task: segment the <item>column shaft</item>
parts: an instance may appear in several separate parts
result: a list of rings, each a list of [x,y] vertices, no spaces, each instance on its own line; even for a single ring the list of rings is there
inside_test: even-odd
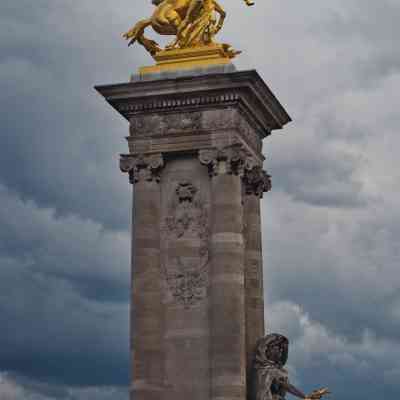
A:
[[[243,233],[243,212],[241,202],[241,179],[238,175],[221,173],[213,177],[211,186],[212,190],[211,270],[210,289],[211,345],[211,370],[212,374],[211,389],[211,399],[245,399],[245,342],[244,329],[245,325],[244,294],[244,256]]]
[[[163,381],[163,350],[162,346],[163,316],[160,264],[160,184],[154,180],[149,181],[143,179],[134,184],[133,212],[132,255],[131,346],[133,363],[132,370],[131,400],[159,400],[162,393],[160,389]]]
[[[246,324],[246,366],[248,379],[251,371],[254,352],[256,343],[260,338],[264,336],[264,307],[262,257],[261,223],[260,208],[260,197],[253,194],[244,194],[243,202],[244,210],[245,240],[245,294]]]

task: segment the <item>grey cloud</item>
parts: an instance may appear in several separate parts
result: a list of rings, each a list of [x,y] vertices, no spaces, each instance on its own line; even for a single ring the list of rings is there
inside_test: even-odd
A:
[[[301,157],[294,159],[290,162],[283,165],[279,165],[279,161],[271,164],[270,170],[273,175],[274,188],[275,187],[292,195],[295,201],[302,201],[317,206],[344,208],[350,208],[364,206],[367,200],[362,195],[362,183],[354,179],[352,175],[357,165],[354,159],[350,156],[343,154],[332,152],[324,148],[308,153],[303,151]]]
[[[130,241],[128,232],[105,231],[102,226],[89,220],[81,220],[76,217],[57,217],[52,209],[38,209],[33,202],[23,202],[0,186],[0,199],[3,206],[0,210],[0,221],[3,228],[0,232],[0,251],[3,256],[28,263],[29,272],[43,274],[49,277],[66,280],[85,296],[108,300],[127,301],[129,288],[129,267]]]
[[[80,388],[63,385],[57,385],[39,382],[27,379],[27,378],[8,373],[0,375],[0,392],[3,400],[50,400],[54,399],[69,400],[124,400],[128,399],[128,391],[126,387],[106,386],[86,387]]]
[[[41,273],[32,273],[28,266],[16,261],[1,258],[1,306],[0,321],[3,328],[0,336],[2,345],[0,349],[0,369],[41,381],[74,385],[126,385],[128,376],[128,365],[127,306],[119,303],[107,303],[84,299],[65,281],[52,278]]]
[[[333,332],[353,338],[361,337],[365,329],[392,340],[398,339],[400,319],[394,316],[393,311],[399,301],[399,281],[395,272],[399,259],[399,252],[396,243],[398,218],[390,221],[383,215],[384,211],[376,215],[369,215],[368,211],[352,212],[348,210],[322,209],[316,212],[312,207],[293,202],[284,196],[278,194],[271,197],[264,211],[264,241],[266,272],[266,291],[270,302],[287,299],[304,307],[313,319],[320,321]]]
[[[328,386],[333,392],[334,398],[349,398],[362,399],[368,398],[372,395],[390,396],[396,393],[395,385],[390,379],[395,376],[398,369],[399,348],[397,342],[379,339],[367,331],[357,340],[350,340],[343,336],[334,334],[323,325],[311,319],[303,309],[294,303],[283,302],[274,304],[269,307],[270,325],[272,330],[284,332],[288,335],[291,343],[289,353],[290,364],[289,369],[297,382],[308,382],[302,386],[307,393],[320,386]],[[287,325],[289,319],[291,327],[295,326],[294,330]]]
[[[332,13],[314,25],[311,29],[322,40],[326,39],[330,44],[335,43],[338,47],[342,43],[351,42],[360,44],[360,51],[349,60],[343,61],[351,64],[354,71],[354,81],[364,87],[372,85],[391,74],[400,72],[400,53],[392,50],[396,48],[397,24],[400,17],[400,7],[398,2],[388,0],[379,2],[354,0],[346,3],[346,9]]]
[[[115,66],[116,74],[110,75],[110,59],[119,59],[119,71],[126,71],[123,79],[127,80],[130,72],[128,51],[121,51],[124,44],[112,23],[100,20],[109,17],[106,6],[103,12],[97,13],[96,27],[89,23],[91,2],[86,1],[77,9],[71,4],[52,4],[44,1],[39,5],[32,4],[8,6],[1,18],[2,24],[0,67],[0,78],[2,117],[2,135],[8,150],[0,160],[0,180],[27,198],[33,198],[42,207],[53,206],[62,216],[71,213],[91,218],[116,229],[129,227],[129,186],[126,178],[118,171],[118,154],[126,151],[125,139],[128,124],[106,109],[103,101],[92,88],[94,84],[110,79],[122,79],[122,75]],[[113,41],[120,44],[120,49],[112,45]],[[94,38],[94,28],[99,36]]]
[[[129,245],[129,234],[124,232],[106,231],[98,224],[75,217],[56,217],[52,209],[38,209],[33,202],[23,202],[0,186],[0,227],[0,322],[2,329],[0,336],[0,369],[41,381],[66,385],[126,385],[128,377],[128,353]]]

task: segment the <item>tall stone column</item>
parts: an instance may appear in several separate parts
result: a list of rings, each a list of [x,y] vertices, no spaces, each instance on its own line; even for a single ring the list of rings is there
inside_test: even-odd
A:
[[[146,76],[127,83],[97,87],[108,103],[129,122],[129,154],[121,157],[121,169],[129,173],[134,184],[134,212],[132,236],[132,314],[131,325],[132,359],[131,400],[246,400],[246,375],[255,341],[263,335],[263,313],[261,235],[259,204],[261,193],[268,189],[269,177],[260,169],[263,163],[262,140],[290,121],[290,117],[256,71],[239,71],[217,67],[209,70],[177,72]]]
[[[262,237],[260,206],[260,201],[264,193],[271,190],[271,182],[270,177],[259,165],[255,165],[251,161],[246,166],[243,178],[243,201],[244,223],[245,259],[245,311],[246,319],[245,323],[246,329],[246,354],[247,378],[249,379],[251,374],[252,360],[257,340],[264,335],[265,330],[264,323],[264,302],[263,279]]]
[[[211,237],[210,305],[211,373],[211,399],[244,399],[246,391],[245,381],[245,280],[242,195],[242,184],[241,179],[246,155],[239,144],[222,149],[200,151],[200,161],[208,166],[211,179],[211,204],[212,214]]]
[[[161,205],[160,174],[164,164],[162,154],[154,154],[146,156],[134,156],[126,155],[121,157],[120,167],[123,172],[129,173],[130,181],[133,185],[132,241],[131,294],[131,341],[130,345],[133,363],[132,370],[131,398],[140,399],[159,400],[162,388],[164,375],[163,362],[163,311],[160,269],[160,209]]]

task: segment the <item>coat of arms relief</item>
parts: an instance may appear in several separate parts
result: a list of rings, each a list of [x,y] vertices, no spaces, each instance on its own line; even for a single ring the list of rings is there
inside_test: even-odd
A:
[[[176,184],[168,209],[167,215],[163,222],[162,232],[164,252],[163,261],[163,270],[169,298],[174,303],[189,308],[197,304],[206,297],[208,288],[209,240],[209,219],[207,205],[201,196],[199,188],[189,181],[183,180]]]

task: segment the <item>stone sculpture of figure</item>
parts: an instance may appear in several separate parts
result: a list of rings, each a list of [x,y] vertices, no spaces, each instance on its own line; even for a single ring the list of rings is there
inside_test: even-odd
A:
[[[325,388],[313,391],[311,394],[307,395],[289,383],[288,372],[284,367],[288,358],[288,350],[289,342],[287,338],[279,334],[270,334],[258,341],[254,358],[251,382],[251,400],[284,400],[287,392],[302,399],[309,400],[319,400],[325,395],[330,392]]]

